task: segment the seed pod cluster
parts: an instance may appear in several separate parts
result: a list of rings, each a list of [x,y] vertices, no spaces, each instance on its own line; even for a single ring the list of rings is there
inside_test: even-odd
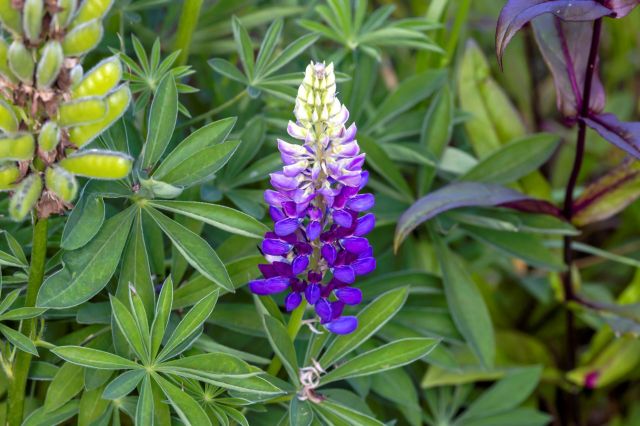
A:
[[[16,220],[23,220],[35,207],[40,217],[62,212],[70,207],[78,192],[77,176],[101,179],[121,179],[128,175],[132,166],[132,158],[121,153],[83,148],[94,140],[126,112],[131,100],[131,93],[126,85],[121,84],[123,72],[121,62],[117,56],[106,58],[85,73],[82,65],[83,57],[100,43],[103,33],[103,21],[114,0],[0,0],[0,25],[6,38],[0,37],[0,191],[7,191],[11,197],[9,213]]]

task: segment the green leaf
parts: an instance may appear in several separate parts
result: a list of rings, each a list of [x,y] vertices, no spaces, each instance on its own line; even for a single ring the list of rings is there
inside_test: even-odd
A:
[[[226,377],[251,377],[261,373],[260,370],[255,369],[245,362],[233,355],[221,352],[213,352],[204,354],[188,356],[165,362],[158,365],[158,370],[167,373],[181,375],[185,377],[199,377],[214,380],[222,379]]]
[[[151,330],[151,343],[150,354],[152,359],[155,359],[164,337],[170,316],[173,302],[173,283],[170,275],[163,284],[156,306],[155,313],[155,317],[152,323]]]
[[[243,84],[248,85],[249,83],[246,77],[232,64],[228,61],[224,59],[217,58],[213,58],[207,62],[211,68],[219,73],[224,76],[232,80],[239,82]]]
[[[100,350],[78,346],[60,346],[50,350],[55,354],[61,358],[71,363],[86,367],[111,370],[128,369],[137,369],[142,367],[132,361],[111,353]]]
[[[60,244],[62,249],[69,250],[74,250],[82,247],[88,243],[99,231],[105,219],[105,207],[103,199],[93,193],[87,193],[88,186],[85,186],[82,195],[71,212],[65,224]]]
[[[228,162],[224,169],[222,178],[225,182],[229,181],[232,182],[257,154],[263,145],[265,139],[266,129],[266,121],[265,117],[261,115],[257,115],[246,123],[239,138],[241,142],[233,156]],[[296,79],[299,80],[299,74]]]
[[[484,302],[483,298],[469,274],[468,269],[451,253],[446,245],[433,231],[431,234],[442,273],[445,292],[449,309],[457,328],[464,337],[478,359],[484,366],[491,367],[494,361],[495,353],[495,341],[493,328],[487,307]]]
[[[192,201],[153,201],[149,204],[157,208],[175,213],[181,214],[232,233],[258,239],[262,238],[269,228],[251,216],[231,208],[225,206]]]
[[[329,372],[321,378],[321,383],[326,384],[343,379],[368,375],[403,366],[421,358],[425,356],[434,349],[438,342],[437,340],[428,338],[408,338],[389,343],[385,345],[359,355],[341,364]]]
[[[212,292],[195,305],[183,318],[181,322],[176,327],[157,358],[161,360],[167,357],[171,352],[177,348],[199,328],[209,317],[213,311],[218,298],[218,290]]]
[[[297,361],[296,351],[292,341],[286,329],[280,321],[265,314],[262,318],[264,327],[266,331],[268,339],[272,348],[282,362],[289,376],[290,381],[299,387],[299,367]]]
[[[114,319],[124,337],[138,357],[145,362],[150,360],[149,350],[147,340],[145,340],[137,323],[134,317],[123,303],[115,297],[110,296],[111,307],[113,316]]]
[[[148,425],[152,426],[154,423],[154,407],[153,392],[151,386],[151,378],[147,375],[144,379],[143,384],[138,399],[135,416],[135,425]]]
[[[460,426],[541,426],[548,425],[550,421],[550,416],[531,408],[518,408],[508,412],[496,414],[482,418],[476,419],[472,419],[459,422]]]
[[[396,314],[405,303],[408,293],[408,289],[404,287],[384,293],[369,304],[358,314],[359,327],[351,334],[337,336],[329,346],[319,361],[325,369],[341,359],[348,353],[353,351],[373,335]]]
[[[23,351],[31,354],[38,357],[38,351],[32,340],[20,332],[12,329],[8,327],[3,324],[0,324],[0,333],[12,344],[19,349]]]
[[[470,404],[465,412],[458,420],[466,420],[486,417],[495,414],[504,412],[515,408],[524,401],[535,389],[539,381],[542,371],[541,367],[529,367],[514,370],[510,372],[503,378],[497,382],[490,388],[486,390],[475,400]]]
[[[37,299],[37,306],[52,308],[65,308],[78,305],[88,300],[104,288],[117,268],[137,208],[133,206],[107,220],[94,239],[82,248],[64,253],[62,258],[64,265],[62,269],[47,278],[40,289]]]
[[[22,290],[18,288],[10,292],[4,299],[0,301],[0,314],[4,313],[6,311],[13,305],[20,295],[21,291]]]
[[[363,151],[367,153],[366,161],[372,168],[389,182],[394,190],[398,191],[400,196],[401,201],[405,201],[411,203],[413,200],[413,195],[410,188],[397,165],[391,160],[386,152],[371,138],[361,135],[359,135],[358,140]]]
[[[167,73],[160,83],[157,89],[150,109],[147,127],[147,135],[142,155],[142,167],[145,169],[151,169],[157,162],[165,151],[170,141],[173,134],[177,118],[178,110],[178,93],[173,75]]]
[[[310,405],[309,401],[302,401],[295,397],[291,399],[289,407],[289,426],[311,426],[314,419],[313,412]]]
[[[171,240],[174,245],[190,264],[203,275],[221,287],[231,292],[235,291],[228,274],[223,264],[215,252],[205,240],[182,225],[164,215],[153,208],[146,208],[145,210]]]
[[[83,388],[84,381],[83,368],[77,365],[70,363],[64,363],[59,369],[48,388],[44,404],[44,409],[47,413],[53,411],[61,407],[77,395]]]
[[[201,406],[187,393],[177,387],[170,382],[158,375],[152,376],[158,385],[159,385],[183,423],[187,426],[204,426],[211,425],[209,418]]]
[[[111,381],[105,388],[102,395],[102,398],[110,400],[116,400],[124,397],[134,390],[146,374],[146,370],[130,370],[121,374]]]
[[[326,400],[321,403],[313,407],[321,413],[329,413],[336,416],[340,419],[344,420],[346,425],[373,426],[383,426],[383,423],[365,414],[361,413],[343,405],[331,400]]]
[[[234,40],[236,44],[238,53],[246,74],[251,82],[254,76],[254,58],[252,42],[250,37],[245,27],[241,23],[239,19],[234,15],[232,18],[232,29]]]
[[[272,61],[272,57],[281,35],[283,26],[283,19],[277,19],[272,22],[263,38],[256,61],[256,75],[261,76],[268,63]]]
[[[285,48],[270,62],[265,71],[261,77],[266,77],[274,73],[279,70],[301,54],[309,49],[317,40],[318,36],[311,34],[307,34],[294,41]]]
[[[23,307],[11,310],[1,315],[0,316],[0,320],[4,321],[7,320],[17,321],[32,318],[39,316],[47,310],[46,308]]]
[[[35,410],[26,418],[22,424],[22,426],[49,426],[57,424],[61,424],[77,414],[79,407],[79,400],[73,400],[55,410],[49,411],[45,410],[45,407],[41,407]]]
[[[483,159],[473,168],[460,178],[460,180],[504,184],[511,183],[535,171],[548,160],[555,151],[560,141],[559,137],[553,134],[541,133],[520,138],[500,148]]]

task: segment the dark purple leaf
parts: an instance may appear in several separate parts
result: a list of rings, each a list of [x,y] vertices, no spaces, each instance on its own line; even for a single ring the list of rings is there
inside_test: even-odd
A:
[[[501,63],[503,54],[511,38],[526,24],[543,14],[552,14],[565,21],[591,21],[612,14],[611,10],[594,0],[509,0],[503,8],[500,14],[496,30],[496,49],[499,63]],[[623,2],[625,0],[617,0]]]
[[[526,195],[500,185],[471,182],[459,182],[448,185],[433,192],[415,202],[399,219],[395,232],[394,249],[397,250],[404,240],[416,227],[439,214],[456,208],[476,206],[504,206],[520,210],[557,215],[557,211],[550,203],[533,199]]]
[[[605,139],[636,158],[640,159],[640,122],[621,122],[614,114],[606,113],[605,114],[593,115],[584,119],[585,123],[590,127],[595,130]]]
[[[640,0],[604,0],[602,4],[611,10],[615,13],[615,18],[621,18],[625,16],[631,12],[636,6],[640,4]]]
[[[530,198],[527,199],[500,204],[499,206],[527,213],[533,213],[544,214],[561,218],[563,218],[562,211],[556,206],[548,201]]]
[[[583,91],[589,52],[589,42],[592,38],[593,22],[564,22],[548,14],[535,20],[532,24],[534,29],[536,40],[546,63],[553,75],[556,92],[558,109],[566,118],[575,119],[582,107]],[[598,113],[603,110],[605,102],[605,93],[596,68],[591,90],[589,110],[593,113]]]

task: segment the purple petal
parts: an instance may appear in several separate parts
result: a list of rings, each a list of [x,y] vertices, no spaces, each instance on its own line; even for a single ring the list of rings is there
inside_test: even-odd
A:
[[[288,253],[293,246],[281,240],[271,239],[265,239],[262,244],[262,250],[265,254],[278,256],[284,255]]]
[[[264,194],[264,198],[265,202],[271,206],[280,207],[285,202],[289,200],[289,198],[283,194],[277,191],[271,190],[266,190]]]
[[[287,218],[276,222],[274,227],[275,233],[279,236],[286,236],[291,234],[297,230],[299,225],[298,219],[294,218]]]
[[[292,265],[292,272],[294,275],[298,275],[306,270],[309,264],[309,257],[305,255],[300,255],[302,256],[298,256],[293,260]]]
[[[295,177],[291,177],[285,176],[282,172],[270,173],[270,181],[273,187],[283,190],[288,190],[286,191],[297,189],[299,181]]]
[[[316,302],[320,299],[321,293],[320,295],[321,291],[319,284],[309,284],[305,290],[305,296],[309,304],[316,304]]]
[[[268,295],[281,292],[288,288],[289,284],[289,279],[284,277],[275,277],[264,280],[254,280],[249,283],[249,288],[254,294],[261,295]]]
[[[368,234],[375,226],[375,221],[376,223],[375,217],[372,213],[368,213],[357,220],[357,224],[354,233],[354,235],[358,236],[362,236]]]
[[[274,222],[277,222],[285,218],[286,216],[281,209],[272,206],[269,207],[269,212],[271,217]]]
[[[333,217],[334,222],[343,227],[349,228],[352,224],[352,219],[353,221],[352,215],[346,211],[342,210],[334,210],[332,215]]]
[[[374,198],[373,194],[361,194],[353,197],[347,201],[347,207],[357,212],[365,211],[370,209],[374,206],[375,202],[375,198]]]
[[[350,238],[345,238],[340,241],[342,245],[348,252],[356,254],[363,252],[369,248],[369,243],[367,239],[362,237],[348,237]]]
[[[320,318],[322,323],[330,322],[332,318],[332,311],[331,304],[325,299],[319,299],[315,305],[315,310],[317,314]]]
[[[329,323],[325,324],[325,328],[332,333],[337,334],[349,334],[358,328],[358,318],[351,316],[344,316],[335,320],[334,320]]]
[[[355,282],[355,271],[351,266],[347,265],[343,265],[341,266],[336,266],[333,271],[333,274],[336,279],[344,283],[349,284]]]
[[[340,289],[335,290],[335,294],[338,299],[348,305],[356,305],[362,302],[362,293],[360,289],[351,287],[345,287]]]
[[[317,221],[310,221],[307,227],[306,231],[308,239],[312,241],[317,239],[320,235],[322,229],[320,223]]]
[[[326,260],[329,265],[333,265],[335,261],[337,256],[337,252],[335,248],[332,244],[324,244],[321,249],[321,253],[322,257]]]
[[[287,312],[290,312],[297,308],[300,304],[302,300],[302,297],[300,293],[296,292],[291,292],[285,299],[285,308]]]
[[[359,259],[353,262],[351,266],[354,270],[356,275],[364,275],[369,273],[376,269],[376,262],[375,258],[371,257],[367,257],[365,258]]]

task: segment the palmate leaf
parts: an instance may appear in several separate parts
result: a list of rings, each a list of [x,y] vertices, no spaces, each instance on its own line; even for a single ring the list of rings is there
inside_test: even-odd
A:
[[[299,370],[295,348],[286,328],[279,320],[267,315],[263,315],[262,320],[271,346],[283,364],[289,376],[290,381],[299,387]]]
[[[120,331],[130,346],[136,354],[143,362],[148,363],[151,359],[149,354],[148,339],[145,339],[134,317],[123,303],[115,297],[110,297],[113,317]]]
[[[162,289],[156,304],[155,312],[155,316],[152,323],[151,330],[150,353],[152,358],[155,359],[162,343],[169,320],[173,303],[173,283],[170,275],[162,285]]]
[[[113,400],[122,398],[129,394],[132,390],[136,388],[140,381],[145,377],[146,373],[144,370],[130,370],[121,374],[111,381],[105,388],[102,395],[103,399]]]
[[[33,355],[38,356],[38,351],[32,340],[20,332],[8,327],[3,324],[0,324],[0,333],[12,344],[19,349],[25,352],[29,353]]]
[[[50,385],[44,403],[44,410],[48,412],[53,411],[61,407],[77,395],[83,388],[84,383],[82,371],[82,366],[66,362],[59,368]]]
[[[114,354],[100,350],[79,346],[60,346],[50,350],[61,358],[71,363],[86,367],[111,370],[130,369],[135,369],[142,368],[139,364]]]
[[[142,156],[142,168],[147,169],[152,168],[160,158],[166,149],[172,137],[177,117],[178,109],[178,94],[174,78],[170,75],[166,75],[160,83],[154,97],[149,114],[147,135]]]
[[[35,410],[26,418],[22,424],[24,426],[48,426],[54,424],[61,424],[74,416],[78,413],[79,405],[79,400],[73,400],[55,410],[47,411],[44,406]]]
[[[159,375],[154,374],[152,379],[159,385],[163,392],[169,400],[172,406],[184,424],[188,426],[204,426],[211,425],[209,418],[201,406],[187,393]]]
[[[136,425],[153,425],[154,419],[154,406],[153,393],[151,385],[151,380],[149,376],[146,376],[143,380],[143,382],[138,399],[138,403],[136,409],[136,413],[135,417]]]

